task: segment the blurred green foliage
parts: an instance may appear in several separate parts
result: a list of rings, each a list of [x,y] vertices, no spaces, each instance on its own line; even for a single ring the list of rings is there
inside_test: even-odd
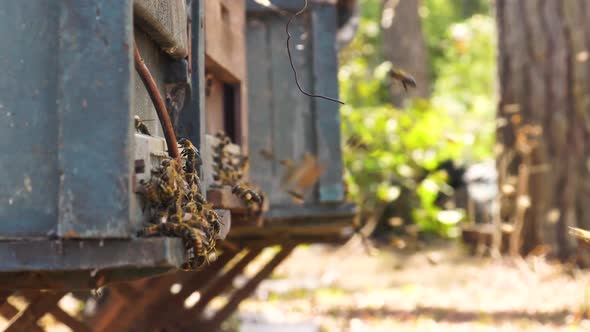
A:
[[[490,11],[489,0],[471,0],[467,1],[424,0],[420,9],[433,77],[431,98],[427,100],[412,100],[405,109],[397,109],[390,105],[389,91],[391,82],[386,78],[390,64],[385,62],[381,50],[381,33],[380,28],[381,0],[361,0],[362,12],[358,34],[351,44],[341,52],[339,77],[342,97],[347,104],[341,108],[344,146],[345,175],[349,196],[358,203],[363,211],[374,211],[381,204],[394,201],[404,193],[411,193],[419,202],[412,212],[414,221],[422,231],[430,231],[446,236],[457,235],[457,223],[461,218],[438,209],[434,203],[439,191],[449,192],[450,188],[445,183],[445,176],[439,172],[424,176],[426,170],[433,170],[445,159],[474,162],[491,157],[495,130],[495,65],[496,39],[495,24]]]

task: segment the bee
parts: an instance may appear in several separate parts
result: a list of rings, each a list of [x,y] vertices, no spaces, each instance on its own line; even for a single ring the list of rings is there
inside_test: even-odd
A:
[[[144,122],[151,121],[153,120],[141,120],[139,116],[136,115],[134,118],[134,124],[136,131],[140,133],[145,135],[152,136]]]
[[[298,204],[303,204],[305,201],[304,197],[301,193],[297,192],[294,190],[287,190],[287,193],[294,202]]]
[[[138,237],[146,237],[162,235],[169,237],[187,238],[191,238],[193,236],[190,230],[190,228],[183,224],[165,222],[154,225],[148,226],[141,229],[138,233]]]
[[[220,131],[216,133],[215,136],[220,142],[219,141],[219,146],[220,146],[222,150],[223,148],[231,143],[231,139],[224,133],[221,131]]]
[[[188,269],[194,269],[206,262],[210,250],[214,249],[214,240],[208,239],[214,237],[210,234],[212,226],[201,216],[206,200],[201,196],[198,181],[187,181],[186,173],[181,164],[172,159],[165,159],[158,166],[151,170],[151,176],[149,181],[141,181],[144,190],[140,191],[145,202],[144,211],[149,208],[151,214],[149,222],[153,224],[138,231],[138,236],[164,236],[181,238],[185,246],[187,259],[181,268]],[[192,143],[184,141],[185,155],[191,161],[196,161],[196,149],[192,149]]]
[[[212,236],[213,240],[220,232],[221,230],[221,226],[224,224],[220,221],[219,217],[215,211],[211,209],[207,209],[205,212],[205,217],[211,228],[213,232]]]
[[[138,232],[138,236],[142,237],[146,237],[162,235],[169,237],[174,237],[182,239],[187,255],[187,261],[183,264],[181,268],[187,270],[194,270],[202,265],[208,253],[204,244],[201,233],[185,224],[165,222],[143,228]]]
[[[395,80],[399,81],[403,86],[405,91],[407,91],[407,87],[410,86],[414,88],[416,88],[417,85],[415,79],[409,74],[401,70],[392,68],[389,72],[390,77]]]
[[[147,182],[144,180],[140,180],[140,184],[143,189],[139,193],[142,198],[142,210],[144,213],[146,209],[151,208],[156,208],[160,206],[162,202],[161,202],[159,193],[155,186],[151,182]]]
[[[248,157],[237,153],[232,153],[225,148],[231,143],[231,139],[221,131],[214,135],[218,141],[217,145],[213,149],[214,152],[213,157],[213,180],[219,184],[224,185],[233,185],[242,179],[248,168],[249,162]]]
[[[259,211],[262,208],[263,200],[262,196],[255,191],[246,187],[242,184],[236,184],[232,189],[232,193],[242,199],[248,207],[255,211]]]
[[[353,134],[347,139],[345,144],[349,147],[354,150],[369,151],[369,145],[365,142],[363,140],[359,135],[355,134]]]
[[[187,251],[187,262],[180,267],[186,270],[192,270],[199,269],[207,261],[207,257],[209,253],[208,245],[206,243],[203,238],[205,234],[201,234],[198,230],[188,227],[191,231],[190,243],[189,241],[185,241],[185,247]]]
[[[266,159],[267,160],[271,161],[275,160],[274,154],[269,150],[265,149],[260,149],[262,150],[259,150],[260,155]]]
[[[185,175],[185,179],[189,185],[198,182],[197,169],[202,164],[202,160],[200,154],[198,150],[189,140],[185,138],[181,138],[178,142],[182,149],[181,155],[186,159],[184,169]]]

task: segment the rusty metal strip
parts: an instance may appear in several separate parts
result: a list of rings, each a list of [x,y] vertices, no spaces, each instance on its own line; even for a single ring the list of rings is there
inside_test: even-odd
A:
[[[167,109],[160,93],[151,73],[145,63],[139,52],[137,45],[134,40],[134,61],[136,70],[144,84],[153,103],[163,130],[167,144],[169,155],[175,159],[180,160],[180,155],[175,133]]]

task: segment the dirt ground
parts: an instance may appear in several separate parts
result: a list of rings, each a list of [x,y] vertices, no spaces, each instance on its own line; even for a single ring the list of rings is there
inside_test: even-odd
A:
[[[533,257],[525,260],[480,258],[468,256],[458,243],[448,243],[431,246],[417,252],[405,252],[383,247],[369,256],[360,241],[352,241],[344,247],[316,246],[300,247],[275,272],[272,278],[262,283],[254,296],[242,304],[234,321],[249,322],[262,321],[286,324],[299,322],[312,323],[317,327],[316,331],[590,331],[590,321],[583,319],[590,303],[590,271],[582,271],[547,262],[543,257]],[[301,331],[315,331],[302,328]]]

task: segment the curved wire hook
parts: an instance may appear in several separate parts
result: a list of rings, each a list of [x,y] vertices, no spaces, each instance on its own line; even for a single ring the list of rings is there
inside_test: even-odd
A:
[[[287,43],[287,50],[290,63],[292,69],[294,74],[296,84],[301,93],[310,97],[323,99],[338,103],[344,105],[345,103],[337,99],[331,98],[326,96],[313,94],[305,91],[301,86],[299,80],[297,71],[294,64],[290,48],[290,41],[292,37],[289,30],[290,25],[294,18],[303,13],[307,9],[308,5],[308,0],[305,0],[303,8],[296,13],[290,17],[286,25]]]

